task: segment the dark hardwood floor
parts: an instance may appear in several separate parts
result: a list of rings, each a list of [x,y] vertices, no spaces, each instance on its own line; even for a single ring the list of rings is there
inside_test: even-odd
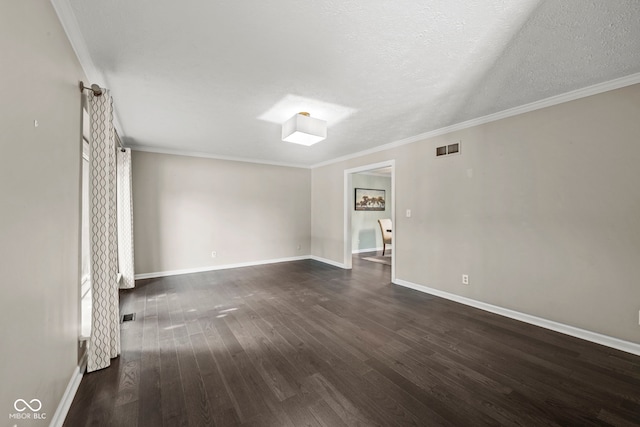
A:
[[[136,312],[136,320],[122,324],[122,354],[108,369],[84,375],[64,426],[281,426],[512,425],[536,426],[543,425],[640,425],[640,357],[635,356],[391,284],[389,266],[362,260],[354,257],[354,271],[346,271],[311,260],[138,281],[135,290],[121,292],[122,313]]]

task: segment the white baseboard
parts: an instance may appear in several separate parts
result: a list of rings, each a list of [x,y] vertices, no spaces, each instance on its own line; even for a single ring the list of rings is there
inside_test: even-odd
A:
[[[335,261],[320,257],[312,255],[311,254],[310,259],[328,264],[337,267],[344,269],[348,269],[344,263],[340,263]]]
[[[352,254],[360,254],[364,252],[382,252],[382,247],[378,248],[358,249],[351,251]],[[393,246],[389,245],[388,247],[387,245],[387,250],[392,250],[393,248]]]
[[[382,247],[378,247],[376,248],[372,248],[360,249],[352,250],[352,254],[357,254],[367,252],[379,252],[383,251],[383,248]],[[387,245],[387,250],[393,250],[393,245]]]
[[[640,356],[640,344],[627,341],[553,321],[475,300],[465,297],[410,282],[401,279],[397,279],[393,282],[395,284],[433,295],[490,312],[517,320],[561,333],[595,343]]]
[[[136,274],[135,277],[136,280],[141,279],[155,278],[178,275],[203,272],[252,266],[264,265],[268,264],[303,260],[312,258],[308,255],[301,256],[282,258],[257,261],[222,265],[210,266],[186,269],[156,272]]]
[[[384,249],[381,247],[379,248],[369,248],[352,250],[352,254],[357,254],[367,252],[374,252],[381,251]]]
[[[87,358],[86,353],[79,365],[75,369],[55,412],[50,422],[49,427],[62,427],[68,412],[82,380],[86,367]]]

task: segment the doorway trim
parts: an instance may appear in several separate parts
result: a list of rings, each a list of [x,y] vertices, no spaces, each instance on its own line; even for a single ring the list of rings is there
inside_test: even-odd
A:
[[[396,194],[395,177],[395,159],[385,161],[361,166],[344,170],[344,233],[343,237],[344,241],[344,268],[348,269],[352,269],[352,246],[351,235],[352,215],[354,203],[354,195],[351,190],[352,184],[352,174],[388,167],[391,167],[391,218],[393,225],[392,237],[393,247],[391,254],[391,268],[391,282],[395,284],[396,278],[396,246],[395,198]]]

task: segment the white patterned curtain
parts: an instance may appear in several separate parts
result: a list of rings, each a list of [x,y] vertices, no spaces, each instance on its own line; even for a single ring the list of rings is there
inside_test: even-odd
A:
[[[118,268],[116,190],[116,165],[115,132],[113,125],[113,110],[112,101],[109,91],[103,89],[103,93],[99,96],[89,93],[91,151],[90,162],[90,245],[92,296],[92,330],[88,350],[88,372],[108,367],[111,359],[118,356],[120,352],[119,301],[117,278]]]
[[[131,152],[129,148],[117,149],[117,206],[118,228],[118,261],[119,271],[122,275],[120,286],[121,289],[130,289],[135,287],[134,272],[133,212],[132,195]]]

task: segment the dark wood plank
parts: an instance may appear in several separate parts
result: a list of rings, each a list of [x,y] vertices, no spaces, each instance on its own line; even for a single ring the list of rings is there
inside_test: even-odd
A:
[[[177,350],[182,390],[185,399],[187,416],[189,421],[188,425],[210,426],[214,425],[212,414],[209,404],[209,400],[203,378],[199,371],[197,361],[192,349],[189,337],[180,336],[175,339],[178,351]]]
[[[321,399],[314,404],[310,406],[309,410],[315,417],[322,426],[327,427],[337,427],[348,426],[335,412],[330,406],[327,402]]]
[[[136,313],[137,319],[121,326],[122,354],[109,368],[85,375],[67,416],[65,426],[103,425],[144,426],[241,426],[498,425],[601,425],[640,426],[640,357],[604,347],[391,284],[388,266],[361,260],[363,253],[353,259],[355,268],[350,272],[310,260],[137,281],[137,288],[121,292],[121,310]]]
[[[185,396],[182,390],[182,382],[179,369],[177,351],[173,339],[168,339],[160,342],[159,346],[161,370],[160,375],[161,403],[160,410],[162,414],[163,425],[171,425],[184,426],[188,425],[187,420],[187,411],[186,407]]]
[[[371,425],[380,424],[380,422],[375,422],[372,418],[377,418],[377,416],[373,415],[359,409],[352,401],[343,394],[328,380],[320,374],[315,374],[309,378],[309,385],[322,397],[322,401],[333,410],[344,423],[348,425]]]
[[[145,311],[142,316],[138,318],[138,322],[142,322],[143,331],[140,381],[138,395],[139,399],[138,404],[138,415],[139,425],[144,426],[157,426],[162,425],[162,413],[157,409],[161,407],[161,374],[159,341],[157,307],[155,299],[146,298]]]
[[[139,425],[138,412],[138,405],[136,401],[131,401],[125,404],[117,406],[114,410],[110,423],[110,425],[116,426],[129,427],[134,427]]]

